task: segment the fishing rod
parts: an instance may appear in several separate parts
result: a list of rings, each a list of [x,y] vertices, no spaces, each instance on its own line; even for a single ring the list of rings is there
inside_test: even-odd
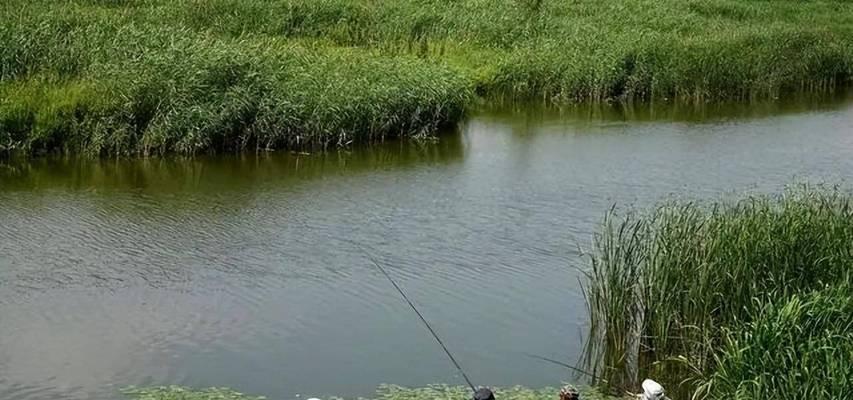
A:
[[[377,260],[369,253],[365,249],[359,245],[361,250],[381,273],[383,274],[399,293],[417,315],[434,338],[442,348],[448,357],[462,376],[468,385],[475,394],[476,399],[482,394],[476,388],[463,369],[433,328],[401,288],[381,264],[378,260]],[[492,394],[490,390],[488,394]],[[495,399],[492,395],[491,399]]]
[[[378,270],[382,273],[416,314],[435,340],[440,346],[474,393],[473,400],[495,400],[494,393],[489,389],[485,388],[477,389],[456,359],[423,315],[388,272],[376,258],[358,243],[350,242],[358,247]],[[557,365],[591,377],[594,380],[599,379],[595,374],[582,369],[554,359],[529,353],[525,353],[526,356]]]

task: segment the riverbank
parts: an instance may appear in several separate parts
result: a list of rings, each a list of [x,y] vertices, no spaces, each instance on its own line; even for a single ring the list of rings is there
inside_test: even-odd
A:
[[[0,120],[0,152],[17,151],[32,154],[55,152],[112,155],[188,154],[286,148],[318,148],[380,141],[387,137],[428,135],[459,120],[473,102],[534,100],[549,103],[613,101],[705,102],[720,99],[744,100],[781,97],[794,92],[826,93],[849,85],[853,71],[853,4],[840,1],[809,2],[655,1],[470,0],[457,2],[338,0],[311,1],[257,0],[71,0],[62,2],[10,0],[0,6]]]
[[[586,291],[591,319],[587,367],[596,371],[607,386],[631,386],[644,376],[653,376],[674,392],[706,399],[835,399],[847,397],[853,378],[853,288],[853,195],[839,189],[801,186],[778,196],[756,196],[737,201],[708,204],[681,202],[665,204],[649,213],[610,214],[596,238]]]
[[[166,387],[131,389],[125,391],[128,397],[135,400],[260,400],[265,398],[258,396],[245,394],[224,388],[193,389],[174,386]],[[374,400],[433,400],[437,399],[454,400],[471,400],[471,390],[467,387],[439,385],[422,388],[407,388],[396,386],[382,386],[378,390]],[[521,387],[494,389],[496,398],[503,400],[552,400],[558,397],[559,389],[547,388],[538,390]],[[615,400],[619,398],[603,395],[594,388],[582,388],[580,392],[582,400]]]

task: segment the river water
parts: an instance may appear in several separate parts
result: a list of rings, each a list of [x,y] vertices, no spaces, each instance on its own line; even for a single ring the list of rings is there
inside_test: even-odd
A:
[[[275,399],[328,395],[369,396],[381,382],[415,386],[464,382],[409,308],[358,247],[380,259],[430,321],[477,384],[551,386],[575,379],[564,370],[527,356],[532,354],[574,362],[582,351],[586,312],[579,283],[585,263],[578,249],[586,247],[605,211],[612,205],[646,207],[669,198],[714,199],[749,192],[777,192],[794,181],[844,182],[853,176],[853,104],[849,101],[798,102],[710,108],[574,109],[483,110],[435,143],[392,142],[365,149],[309,155],[276,153],[268,155],[97,161],[65,158],[4,161],[0,166],[0,399],[119,399],[118,390],[128,385],[228,386]]]

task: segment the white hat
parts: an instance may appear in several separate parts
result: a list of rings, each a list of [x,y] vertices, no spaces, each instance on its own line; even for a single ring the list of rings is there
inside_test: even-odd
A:
[[[642,381],[643,395],[644,400],[658,400],[664,398],[664,388],[658,383],[649,379]]]

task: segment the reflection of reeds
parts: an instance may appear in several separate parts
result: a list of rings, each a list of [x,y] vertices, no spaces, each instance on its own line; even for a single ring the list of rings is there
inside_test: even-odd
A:
[[[777,197],[752,197],[733,203],[719,203],[706,207],[691,203],[668,203],[647,214],[630,213],[621,217],[611,210],[595,238],[588,280],[584,288],[591,317],[590,339],[585,363],[612,386],[634,386],[639,378],[653,376],[675,390],[692,391],[700,384],[709,395],[733,395],[720,386],[711,386],[712,376],[732,376],[724,367],[736,364],[741,367],[738,379],[763,381],[760,393],[780,395],[803,393],[797,391],[781,393],[761,376],[749,376],[749,371],[757,373],[771,364],[757,359],[746,362],[752,370],[732,359],[751,351],[803,357],[808,346],[787,347],[787,342],[771,343],[758,342],[749,332],[785,337],[799,331],[806,343],[821,343],[813,326],[827,327],[827,323],[818,317],[826,307],[817,304],[812,311],[799,312],[798,325],[774,323],[771,315],[794,298],[832,287],[838,307],[849,305],[853,276],[853,213],[850,195],[837,190],[798,188]],[[827,389],[825,396],[845,375],[844,369],[823,370],[802,375],[824,378],[801,384],[809,390]],[[828,354],[840,355],[853,344],[850,327],[852,317],[848,316],[828,331],[845,335]],[[786,384],[795,385],[795,372],[789,372]],[[830,368],[845,360],[841,358],[819,368]],[[794,364],[792,368],[813,366]],[[780,331],[768,332],[775,325]],[[773,311],[764,311],[769,303]],[[848,351],[846,361],[853,361]]]
[[[75,156],[43,157],[14,157],[9,160],[0,159],[0,190],[21,190],[36,191],[56,189],[61,187],[141,190],[164,193],[184,190],[221,192],[219,193],[252,191],[257,186],[274,181],[282,187],[295,183],[331,175],[355,176],[378,169],[394,168],[401,171],[426,165],[449,164],[461,161],[464,155],[461,135],[449,135],[434,143],[422,141],[389,141],[373,145],[369,149],[335,150],[302,155],[283,152],[218,156],[201,156],[189,157],[179,156],[93,160],[88,158]]]

